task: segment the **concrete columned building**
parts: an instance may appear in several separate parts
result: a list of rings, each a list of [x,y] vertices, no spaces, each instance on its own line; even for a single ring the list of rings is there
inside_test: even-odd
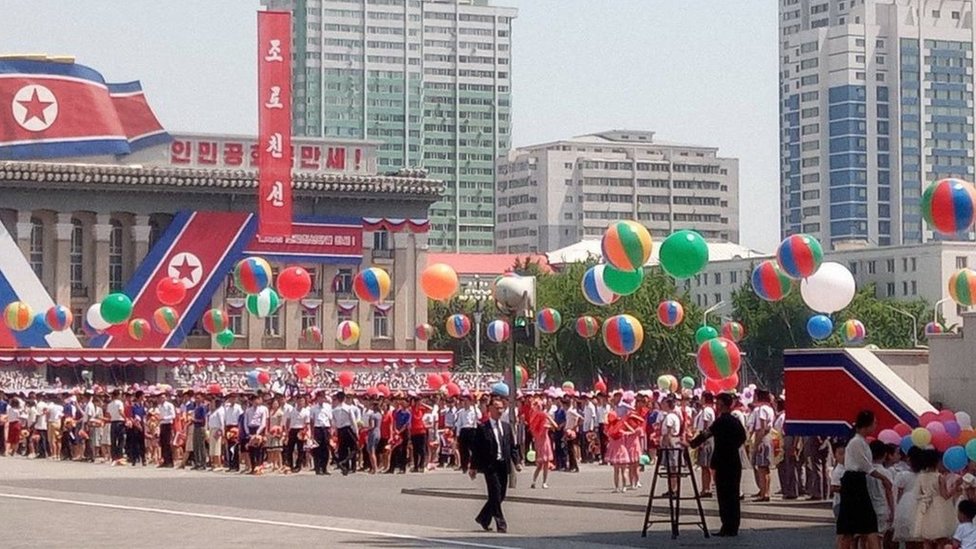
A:
[[[779,0],[781,211],[781,234],[810,233],[830,247],[841,247],[853,243],[884,246],[918,244],[935,238],[922,221],[920,209],[921,193],[928,184],[944,177],[974,178],[974,151],[973,0]],[[972,231],[956,236],[957,240],[973,240]]]
[[[379,141],[377,164],[380,172],[406,166],[421,166],[446,184],[446,192],[430,209],[431,227],[429,239],[432,249],[456,252],[493,252],[494,204],[494,159],[510,147],[511,109],[511,35],[516,9],[493,5],[487,0],[262,0],[268,8],[290,10],[294,17],[294,132],[299,135]]]
[[[677,229],[696,229],[708,240],[737,242],[739,238],[738,159],[718,156],[718,148],[675,143],[659,140],[652,131],[612,130],[514,149],[497,160],[496,248],[499,253],[531,253],[551,251],[571,245],[582,239],[600,237],[611,222],[633,218],[648,227],[654,237],[661,239]]]
[[[221,277],[201,308],[226,308],[238,349],[298,349],[423,350],[427,345],[414,339],[415,326],[426,321],[427,303],[419,288],[418,272],[427,264],[428,235],[427,210],[444,188],[420,170],[402,170],[389,175],[375,175],[375,144],[339,140],[303,139],[295,140],[294,207],[296,221],[293,237],[279,242],[252,236],[222,250],[218,234],[227,222],[241,223],[240,233],[253,229],[257,182],[248,158],[255,139],[228,135],[174,134],[172,143],[151,147],[118,160],[113,157],[91,157],[42,162],[0,161],[0,219],[55,302],[70,307],[74,314],[74,331],[85,341],[82,322],[87,308],[112,292],[133,289],[156,264],[201,287],[208,274],[194,267],[197,256],[166,264],[166,254],[178,247],[195,222],[209,216],[216,220],[204,229],[203,238],[210,238],[218,259],[234,255],[259,255],[268,259],[276,271],[286,265],[303,265],[313,276],[312,292],[300,302],[289,302],[263,320],[247,313],[243,298],[226,269],[213,275]],[[375,265],[388,271],[393,283],[390,299],[377,306],[360,301],[352,294],[352,279],[359,270]],[[339,320],[357,320],[363,332],[358,346],[348,348],[337,345],[334,331]],[[194,348],[217,348],[193,317],[188,324],[182,345]],[[319,344],[302,336],[304,329],[317,325],[324,336]],[[303,155],[319,163],[302,165]],[[144,294],[154,294],[155,288],[146,286]],[[340,165],[333,160],[340,156],[348,159]]]

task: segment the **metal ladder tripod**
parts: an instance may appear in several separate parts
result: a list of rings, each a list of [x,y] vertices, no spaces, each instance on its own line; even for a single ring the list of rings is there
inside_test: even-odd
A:
[[[642,537],[646,537],[649,527],[654,524],[668,522],[671,527],[671,538],[676,539],[679,535],[679,526],[686,525],[700,526],[706,539],[710,537],[705,519],[704,512],[688,448],[658,448],[655,469],[645,515]],[[668,519],[651,520],[652,508],[659,479],[663,477],[668,490],[667,494],[669,509],[669,515]],[[697,507],[697,521],[681,522],[681,500],[695,500]],[[691,479],[693,495],[681,497],[682,479],[687,477]],[[677,478],[676,490],[672,491],[668,480],[672,478]]]

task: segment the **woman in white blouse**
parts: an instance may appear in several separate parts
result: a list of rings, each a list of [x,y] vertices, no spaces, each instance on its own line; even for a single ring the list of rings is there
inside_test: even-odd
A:
[[[878,521],[874,512],[867,486],[867,477],[871,476],[878,479],[890,492],[892,482],[879,472],[873,470],[872,455],[866,438],[876,430],[876,420],[873,412],[866,409],[858,413],[855,423],[855,436],[847,443],[844,460],[845,472],[841,480],[841,489],[837,523],[837,548],[842,549],[854,549],[856,536],[864,536],[867,549],[881,549],[880,536],[866,536],[877,531]]]

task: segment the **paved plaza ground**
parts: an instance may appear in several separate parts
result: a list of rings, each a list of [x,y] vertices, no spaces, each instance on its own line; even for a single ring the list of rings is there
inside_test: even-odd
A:
[[[294,547],[305,545],[364,548],[423,547],[543,548],[655,547],[818,548],[831,546],[833,539],[829,507],[823,504],[783,502],[744,505],[743,531],[738,539],[706,538],[694,527],[686,527],[673,542],[666,525],[656,525],[645,539],[640,534],[651,478],[650,470],[643,477],[644,488],[636,492],[611,494],[611,469],[588,464],[580,474],[551,474],[549,490],[529,490],[530,472],[524,471],[505,508],[510,533],[483,532],[472,519],[483,503],[484,480],[472,481],[458,472],[441,470],[425,474],[317,477],[311,474],[254,476],[43,461],[0,457],[0,514],[5,547],[224,547]],[[718,530],[717,516],[706,517],[710,528]],[[714,515],[714,501],[705,501],[706,513]]]

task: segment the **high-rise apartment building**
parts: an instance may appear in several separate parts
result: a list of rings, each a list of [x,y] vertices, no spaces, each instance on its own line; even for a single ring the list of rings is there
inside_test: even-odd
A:
[[[599,238],[613,221],[628,219],[640,221],[659,241],[677,229],[696,229],[709,240],[739,242],[738,159],[719,157],[717,148],[674,143],[656,139],[652,131],[613,130],[515,149],[497,160],[496,250],[503,253],[545,252],[565,247],[587,238]]]
[[[784,235],[802,232],[816,235],[831,247],[862,244],[883,246],[920,243],[934,238],[920,213],[921,194],[927,184],[943,177],[958,177],[972,181],[974,174],[973,0],[779,0],[781,191],[781,230]],[[956,235],[960,239],[972,240],[972,233]]]
[[[493,250],[494,206],[494,159],[509,148],[511,121],[511,24],[517,10],[491,5],[488,0],[264,0],[266,7],[291,10],[294,15],[294,130],[297,135],[367,139],[379,142],[378,167],[381,172],[406,166],[426,168],[432,177],[445,181],[446,193],[430,210],[430,247],[450,251],[489,252]]]

